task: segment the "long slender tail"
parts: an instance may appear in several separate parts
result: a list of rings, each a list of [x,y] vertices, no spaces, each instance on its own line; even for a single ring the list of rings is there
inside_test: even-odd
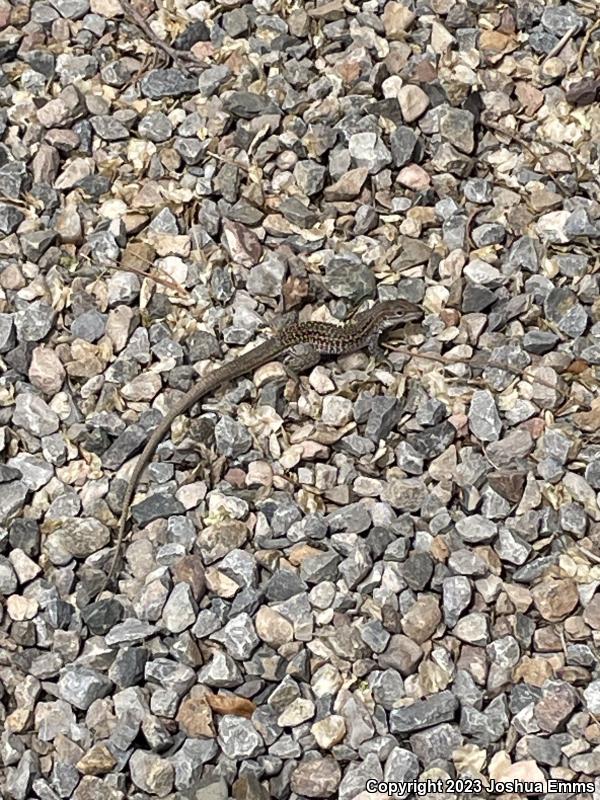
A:
[[[211,372],[186,394],[180,400],[164,417],[152,434],[138,458],[127,485],[119,521],[114,553],[105,579],[100,589],[99,594],[104,591],[112,579],[119,559],[126,530],[130,507],[139,481],[146,467],[151,461],[158,446],[170,430],[172,424],[176,417],[190,409],[193,405],[222,384],[241,376],[266,363],[287,348],[277,339],[272,339],[263,343]]]
[[[107,576],[101,588],[101,592],[106,589],[114,574],[119,557],[126,530],[130,507],[140,478],[146,467],[150,462],[159,444],[169,431],[174,418],[171,414],[167,414],[161,421],[146,444],[136,463],[127,485],[119,520],[117,538],[114,553],[108,571]]]

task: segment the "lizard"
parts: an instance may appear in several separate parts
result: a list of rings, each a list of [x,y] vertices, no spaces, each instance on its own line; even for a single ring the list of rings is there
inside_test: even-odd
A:
[[[322,356],[346,354],[367,348],[372,354],[380,354],[379,337],[384,331],[401,323],[421,320],[425,314],[418,305],[403,299],[379,301],[368,310],[357,313],[351,320],[342,325],[320,322],[299,322],[284,327],[272,337],[211,371],[181,397],[156,426],[138,458],[128,482],[119,519],[114,552],[106,577],[100,589],[100,593],[106,589],[113,577],[125,537],[129,511],[137,486],[144,471],[151,461],[159,445],[169,431],[175,419],[186,412],[197,402],[223,385],[249,373],[300,345],[305,347],[300,368],[306,370],[317,364]]]

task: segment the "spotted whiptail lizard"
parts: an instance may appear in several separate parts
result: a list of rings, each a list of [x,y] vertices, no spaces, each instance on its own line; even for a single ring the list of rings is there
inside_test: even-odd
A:
[[[373,354],[379,351],[379,336],[385,330],[403,323],[421,319],[425,313],[417,306],[403,299],[378,302],[371,308],[355,315],[351,321],[341,325],[319,322],[304,322],[288,325],[271,338],[212,371],[188,391],[168,412],[156,427],[136,463],[127,486],[119,522],[114,554],[100,592],[104,591],[113,577],[124,539],[132,499],[143,472],[150,462],[158,446],[169,431],[176,417],[188,411],[195,403],[224,384],[253,371],[268,362],[300,345],[304,346],[300,369],[307,369],[315,365],[323,355],[336,355],[354,352],[367,347]]]

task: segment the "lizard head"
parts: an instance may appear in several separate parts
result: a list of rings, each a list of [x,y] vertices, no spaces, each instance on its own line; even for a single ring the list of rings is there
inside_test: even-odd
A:
[[[381,331],[402,323],[417,321],[421,320],[424,316],[424,311],[419,306],[404,299],[397,299],[379,302],[373,307],[372,312],[376,316],[375,325]]]

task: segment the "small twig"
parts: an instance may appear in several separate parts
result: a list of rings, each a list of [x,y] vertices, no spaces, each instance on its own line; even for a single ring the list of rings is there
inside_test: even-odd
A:
[[[1,193],[0,194],[0,200],[1,200],[10,204],[17,205],[28,209],[31,205],[22,200],[18,198],[14,197],[9,197]]]
[[[148,70],[150,63],[151,57],[155,59],[156,55],[156,51],[152,49],[151,53],[148,52],[144,53],[142,63],[141,65],[134,75],[131,76],[127,82],[126,86],[132,85],[138,82],[141,78]]]
[[[177,50],[160,38],[133,5],[126,0],[119,0],[120,4],[125,15],[129,17],[152,43],[169,57],[184,70],[189,70],[191,65],[195,65],[199,67],[208,67],[208,64],[197,59],[193,54]]]
[[[559,626],[559,634],[561,641],[562,648],[565,659],[566,662],[568,658],[568,656],[567,645],[565,637],[564,630],[562,626]]]
[[[248,173],[250,168],[245,165],[227,157],[221,155],[207,149],[205,155],[214,157],[216,159],[222,162],[238,168]]]
[[[185,299],[190,300],[189,293],[178,283],[169,277],[163,277],[159,275],[154,275],[133,266],[128,266],[117,263],[112,264],[106,264],[98,265],[116,271],[121,271],[130,272],[137,275],[142,279],[147,278],[175,292]],[[141,255],[137,254],[135,257],[153,267],[159,269]],[[79,256],[87,260],[89,263],[94,264],[91,258],[86,254],[80,252]]]
[[[584,54],[590,39],[595,30],[600,26],[600,19],[597,19],[587,30],[585,34],[581,45],[579,50],[578,57],[578,67],[582,77],[584,73],[584,67],[583,62]]]
[[[542,68],[547,61],[558,54],[577,31],[579,28],[579,23],[572,26],[563,36],[549,52],[546,57],[542,63]]]
[[[187,300],[191,299],[190,298],[189,294],[175,281],[169,278],[153,275],[142,270],[131,266],[126,266],[119,264],[108,264],[107,267],[116,271],[127,271],[135,274],[142,278],[142,279],[147,278],[175,292],[180,296]]]
[[[416,359],[422,358],[440,363],[446,365],[464,364],[475,368],[484,370],[491,368],[502,370],[510,373],[520,378],[531,378],[533,381],[545,386],[556,392],[562,397],[566,397],[565,393],[559,386],[555,385],[541,377],[528,372],[526,367],[522,372],[505,364],[487,361],[485,364],[478,364],[465,359],[453,359],[433,353],[416,351],[400,347],[392,347],[393,351]]]
[[[598,10],[590,4],[584,0],[570,0],[576,5],[578,5],[585,10],[591,12]]]
[[[542,156],[539,156],[531,147],[528,142],[517,133],[482,118],[482,124],[486,127],[490,128],[514,140],[524,147],[535,160],[534,165],[539,162],[541,168],[546,175],[555,185],[563,196],[568,199],[569,195],[563,187],[553,175],[544,166],[541,160]]]
[[[547,168],[546,169],[541,161],[542,156],[537,155],[526,141],[517,134],[510,131],[496,124],[483,121],[484,125],[493,129],[497,130],[507,136],[512,138],[523,146],[536,160],[545,174],[550,178],[565,198],[569,197],[568,193],[564,190],[562,186]],[[591,171],[590,164],[583,161],[575,154],[568,151],[568,149],[555,142],[549,142],[540,139],[539,143],[548,148],[557,150],[563,153],[569,160],[572,168],[574,161],[581,166],[582,170],[587,171]],[[592,179],[600,188],[600,182],[597,176],[592,174]]]
[[[580,545],[576,545],[576,549],[585,555],[591,560],[597,564],[600,564],[600,557],[595,554],[587,548]]]

